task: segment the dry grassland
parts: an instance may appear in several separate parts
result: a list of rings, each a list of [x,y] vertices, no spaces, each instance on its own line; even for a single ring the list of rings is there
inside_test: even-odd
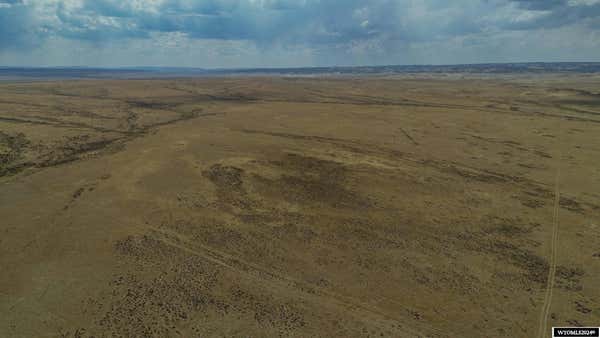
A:
[[[103,80],[0,84],[0,337],[88,337],[323,336],[534,337],[555,325],[600,325],[600,77],[583,76],[498,79],[386,78],[234,78],[163,80]]]

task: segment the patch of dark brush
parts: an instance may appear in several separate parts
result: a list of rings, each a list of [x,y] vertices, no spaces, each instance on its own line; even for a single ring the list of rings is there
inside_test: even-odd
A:
[[[544,284],[546,283],[549,266],[548,262],[543,258],[528,250],[520,246],[505,240],[498,239],[483,233],[469,232],[464,232],[457,235],[458,244],[468,250],[477,252],[494,254],[499,259],[507,262],[525,271],[525,276],[528,281],[539,284]]]
[[[493,172],[486,170],[478,170],[471,168],[464,167],[459,165],[437,161],[423,160],[421,163],[435,168],[441,171],[452,174],[457,175],[466,179],[486,183],[499,183],[518,182],[523,179],[519,177]]]
[[[534,226],[530,225],[524,224],[522,220],[518,218],[516,219],[504,217],[494,216],[486,216],[483,221],[487,224],[484,232],[491,234],[499,234],[506,237],[513,238],[519,237],[531,233]]]
[[[580,203],[574,199],[563,196],[560,197],[559,205],[563,208],[576,213],[584,213],[584,209]]]
[[[205,332],[197,319],[199,314],[205,315],[209,313],[218,318],[232,315],[250,321],[254,321],[260,327],[267,326],[284,336],[288,336],[306,324],[301,312],[296,309],[294,305],[274,298],[270,295],[237,287],[224,288],[228,279],[222,267],[195,255],[190,255],[148,235],[130,236],[117,242],[115,246],[116,252],[125,258],[132,258],[137,267],[126,274],[118,274],[109,284],[111,290],[108,295],[93,300],[84,307],[96,318],[94,327],[87,331],[110,336],[184,336],[188,334],[204,336]]]
[[[272,197],[278,197],[292,203],[303,204],[313,204],[326,205],[335,209],[354,208],[368,208],[374,204],[369,199],[348,188],[350,179],[347,167],[340,163],[291,153],[285,155],[281,160],[268,162],[268,165],[284,172],[276,179],[265,178],[254,174],[254,178],[263,191],[270,193]]]
[[[25,149],[30,143],[30,142],[23,133],[10,134],[0,131],[0,177],[6,175],[12,174],[20,171],[24,164],[17,163],[23,156]]]
[[[173,108],[175,105],[172,103],[170,103],[154,101],[148,100],[150,101],[144,101],[136,100],[138,101],[131,100],[126,102],[133,107],[139,108],[152,109],[156,109],[161,110]]]
[[[564,290],[571,291],[581,291],[583,288],[581,284],[581,278],[585,275],[585,271],[578,267],[574,267],[558,266],[556,270],[556,287]]]
[[[525,191],[524,190],[525,194],[535,197],[538,197],[544,199],[552,199],[554,196],[554,192],[551,190],[542,187],[536,186],[534,186],[530,189]]]
[[[584,302],[576,301],[574,302],[576,311],[584,314],[588,314],[592,312],[592,309],[591,309],[582,303]]]
[[[139,236],[129,236],[116,242],[114,247],[116,254],[133,259],[137,261],[149,264],[156,264],[160,262],[160,260],[165,260],[175,255],[176,249],[166,244],[160,240],[150,235],[143,235]]]
[[[238,210],[252,210],[255,204],[248,195],[244,187],[244,170],[240,168],[232,166],[228,166],[220,164],[214,164],[207,170],[203,171],[203,176],[209,179],[217,188],[218,206],[219,207],[233,211]]]

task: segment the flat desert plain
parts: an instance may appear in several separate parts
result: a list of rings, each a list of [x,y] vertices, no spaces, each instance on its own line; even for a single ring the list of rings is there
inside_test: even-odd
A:
[[[421,76],[320,78],[253,77],[141,80],[85,80],[0,84],[0,337],[273,337],[548,337],[552,326],[600,325],[600,76],[583,74],[504,77]]]

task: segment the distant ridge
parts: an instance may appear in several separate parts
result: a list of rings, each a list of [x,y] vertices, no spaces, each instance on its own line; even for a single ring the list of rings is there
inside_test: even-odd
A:
[[[600,73],[600,62],[534,62],[530,63],[497,63],[475,64],[441,65],[406,65],[311,67],[212,69],[176,67],[132,67],[114,68],[80,67],[0,67],[0,79],[73,79],[98,78],[139,78],[172,77],[214,76],[225,75],[373,75],[423,73],[434,73],[441,74],[446,73],[491,74],[546,73]]]

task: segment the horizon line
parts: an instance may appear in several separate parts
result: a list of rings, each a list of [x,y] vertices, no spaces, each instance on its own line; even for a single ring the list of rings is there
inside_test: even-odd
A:
[[[109,70],[129,70],[152,69],[187,69],[211,71],[230,70],[264,70],[293,69],[347,68],[371,68],[394,67],[442,67],[465,66],[505,65],[524,65],[547,64],[600,64],[600,61],[528,61],[524,62],[492,62],[470,63],[429,64],[391,64],[369,65],[341,65],[319,66],[276,66],[272,67],[266,66],[234,67],[210,67],[188,66],[160,66],[156,65],[146,66],[71,66],[67,65],[55,66],[36,66],[28,65],[24,66],[10,65],[8,66],[0,65],[0,69],[86,69]]]

